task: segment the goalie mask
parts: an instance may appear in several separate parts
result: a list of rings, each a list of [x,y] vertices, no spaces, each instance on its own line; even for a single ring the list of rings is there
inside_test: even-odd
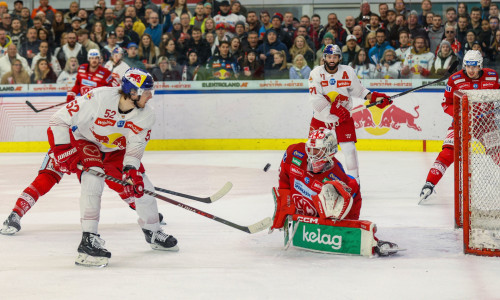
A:
[[[308,140],[306,143],[306,152],[308,156],[307,161],[307,167],[308,171],[315,173],[321,173],[329,170],[334,166],[333,157],[338,152],[337,140],[335,132],[330,130],[324,129],[319,130],[315,130],[310,133]]]

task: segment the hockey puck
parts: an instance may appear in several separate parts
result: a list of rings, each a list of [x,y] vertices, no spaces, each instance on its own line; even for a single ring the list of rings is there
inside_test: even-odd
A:
[[[268,171],[271,165],[270,163],[267,163],[263,170],[266,172]]]

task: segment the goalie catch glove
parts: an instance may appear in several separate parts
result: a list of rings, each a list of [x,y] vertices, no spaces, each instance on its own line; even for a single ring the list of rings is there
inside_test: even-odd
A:
[[[370,103],[373,103],[379,100],[382,100],[382,103],[375,105],[379,108],[382,109],[389,105],[393,103],[393,102],[388,95],[374,91],[371,96]]]
[[[340,181],[329,181],[325,182],[319,195],[316,195],[312,197],[315,205],[321,217],[331,218],[337,220],[341,220],[345,218],[351,210],[353,203],[353,199],[350,193],[350,188]]]

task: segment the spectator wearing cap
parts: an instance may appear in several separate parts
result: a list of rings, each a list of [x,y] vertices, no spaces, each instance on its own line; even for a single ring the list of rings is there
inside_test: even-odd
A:
[[[229,42],[234,35],[228,31],[223,23],[219,23],[221,24],[216,25],[216,29],[215,44],[218,45],[223,41],[227,41]]]
[[[23,57],[18,53],[16,45],[15,45],[11,43],[7,48],[7,52],[6,55],[2,56],[0,59],[0,78],[7,73],[11,71],[11,66],[14,62],[14,59],[20,60],[22,64],[24,70],[28,72],[30,76],[31,74],[31,70],[28,63],[27,59]]]
[[[74,2],[71,2],[69,7],[69,11],[64,14],[64,22],[68,24],[71,24],[73,18],[76,17],[77,17],[79,9],[79,3],[76,1],[72,1]]]
[[[355,55],[361,50],[361,47],[357,44],[357,40],[355,36],[353,35],[348,35],[346,39],[346,43],[347,44],[342,47],[342,63],[343,65],[347,65],[354,60]]]
[[[385,29],[379,28],[376,32],[376,42],[375,46],[370,49],[368,53],[369,57],[371,63],[376,64],[378,64],[382,58],[383,55],[386,50],[390,49],[394,50],[394,49],[389,43],[386,39],[387,38]]]
[[[191,19],[189,24],[195,28],[195,27],[200,28],[202,33],[206,32],[205,31],[205,24],[207,17],[204,13],[204,5],[201,1],[197,3],[195,8],[194,15]]]
[[[94,10],[90,15],[88,19],[89,28],[93,27],[96,22],[103,22],[104,20],[104,8],[100,6],[102,5],[97,4],[94,6]]]
[[[209,17],[211,18],[213,14],[213,8],[211,3],[209,2],[205,2],[203,6],[203,12],[205,16],[205,17],[209,18]]]
[[[265,11],[261,11],[260,16],[260,20],[262,24],[262,25],[259,30],[259,38],[264,41],[264,37],[266,33],[266,31],[273,27],[270,21],[270,15],[268,11],[264,10]]]
[[[241,21],[245,22],[246,20],[246,14],[241,13],[241,9],[242,7],[241,3],[237,0],[235,1],[231,1],[230,7],[231,7],[230,11],[237,16],[239,21]]]
[[[114,31],[115,31],[116,27],[118,23],[116,20],[116,16],[114,14],[112,9],[110,8],[106,8],[104,12],[104,21],[102,22],[104,27],[104,30],[108,33]]]
[[[40,5],[38,8],[34,8],[31,15],[31,18],[34,19],[37,13],[40,11],[44,12],[46,14],[46,18],[52,23],[53,20],[56,12],[58,11],[49,5],[49,0],[41,0],[39,1]]]
[[[86,29],[80,29],[79,31],[78,29],[77,35],[78,43],[82,45],[88,53],[91,49],[95,49],[100,50],[100,47],[95,43],[89,39],[89,31]]]
[[[370,4],[366,0],[362,2],[360,6],[360,13],[356,19],[355,20],[356,23],[359,24],[362,22],[363,18],[363,17],[368,16],[368,17],[372,15]]]
[[[137,68],[145,70],[146,68],[144,64],[140,59],[138,55],[138,46],[136,43],[132,42],[128,44],[126,52],[127,52],[127,55],[123,58],[124,62],[128,64],[129,66],[133,68]]]
[[[66,64],[66,61],[71,57],[76,57],[80,65],[87,62],[87,53],[86,49],[82,45],[77,42],[77,37],[76,33],[72,32],[68,32],[66,36],[67,42],[61,49],[56,56],[61,66]]]
[[[408,28],[410,36],[410,40],[414,40],[413,39],[418,36],[422,36],[425,37],[428,42],[428,37],[427,33],[423,27],[423,26],[418,23],[418,13],[414,10],[412,10],[409,15],[408,20]],[[401,0],[396,0],[399,1],[403,1]]]
[[[213,17],[216,26],[223,23],[226,29],[227,30],[231,32],[234,32],[236,22],[240,20],[240,19],[237,15],[233,14],[230,10],[230,6],[229,1],[225,0],[220,2],[219,6],[220,10],[218,14]]]
[[[111,59],[112,53],[116,48],[120,48],[117,43],[117,37],[116,32],[113,31],[106,34],[106,41],[107,41],[106,45],[102,48],[101,53],[103,57],[103,61],[107,61]]]
[[[264,69],[268,69],[272,68],[274,61],[274,54],[280,51],[284,51],[286,55],[286,61],[290,61],[290,55],[286,46],[286,45],[279,41],[277,34],[275,30],[271,28],[267,31],[266,39],[263,44],[258,47],[257,51],[260,60],[264,62]]]
[[[403,62],[401,74],[404,77],[412,79],[423,79],[429,77],[432,66],[433,65],[435,56],[429,49],[428,43],[426,38],[422,36],[418,36],[414,39],[412,48],[405,58]]]
[[[196,52],[199,60],[200,64],[204,65],[210,56],[210,46],[206,40],[202,38],[202,33],[200,28],[195,27],[192,31],[191,38],[186,43],[186,48],[188,49]]]
[[[29,65],[31,62],[33,58],[39,51],[39,46],[40,42],[37,38],[37,32],[35,28],[29,28],[27,32],[26,39],[22,44],[22,45],[20,49],[20,54],[27,59]]]
[[[82,29],[81,24],[81,20],[78,16],[74,17],[73,18],[71,21],[71,31],[76,33],[78,30]]]
[[[259,20],[255,11],[249,11],[247,15],[246,23],[249,25],[249,29],[248,32],[254,31],[258,33],[261,27],[261,24]]]
[[[21,17],[21,13],[24,6],[24,4],[22,0],[18,0],[14,1],[14,9],[13,9],[11,14],[13,18],[19,18]]]
[[[458,60],[458,58],[452,49],[451,44],[447,40],[443,40],[440,44],[438,48],[436,57],[431,69],[431,73],[430,78],[439,78],[443,76],[454,62]]]
[[[324,35],[327,32],[332,29],[333,30],[337,33],[337,37],[338,41],[344,44],[347,36],[347,32],[346,31],[342,26],[335,13],[330,13],[327,18],[327,25],[320,31],[319,35],[319,39],[322,40]]]
[[[159,15],[155,12],[151,12],[149,15],[146,29],[144,33],[150,35],[152,39],[154,44],[157,46],[159,46],[161,42],[161,38],[163,33],[166,32],[171,25],[168,23],[159,24]]]
[[[178,68],[172,64],[170,60],[166,57],[163,56],[158,59],[158,66],[154,68],[151,72],[151,74],[153,77],[154,81],[181,81],[181,75]]]
[[[276,33],[278,35],[278,39],[283,43],[284,43],[287,48],[290,48],[292,45],[292,37],[290,33],[289,32],[285,32],[281,26],[283,19],[281,15],[282,14],[275,14],[272,18],[271,22],[272,28]]]
[[[111,53],[109,60],[105,63],[104,67],[108,69],[111,73],[113,78],[118,82],[121,82],[121,79],[125,73],[130,67],[127,63],[123,61],[124,50],[120,47],[116,47]]]

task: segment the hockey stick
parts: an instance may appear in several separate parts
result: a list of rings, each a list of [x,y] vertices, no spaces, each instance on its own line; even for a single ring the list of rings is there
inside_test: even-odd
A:
[[[26,104],[36,113],[38,113],[55,107],[63,105],[67,103],[66,101],[64,102],[59,103],[42,109],[36,109],[32,103],[30,101],[26,100]]]
[[[458,65],[458,61],[455,61],[449,68],[445,74],[440,78],[436,80],[418,87],[405,91],[395,95],[389,97],[389,101],[415,91],[419,90],[427,86],[437,83],[446,79],[452,74],[453,74],[455,70]],[[351,114],[368,108],[382,103],[383,101],[384,100],[379,100],[364,106],[362,106],[358,108],[351,111]]]
[[[226,182],[226,183],[221,189],[211,196],[209,197],[198,197],[173,191],[158,187],[155,187],[155,190],[161,192],[166,193],[185,198],[205,203],[212,203],[218,200],[228,193],[231,189],[233,185],[232,184],[231,182]]]
[[[272,222],[271,218],[268,217],[252,225],[246,226],[239,225],[203,211],[158,194],[148,190],[144,190],[144,193],[164,201],[200,215],[213,220],[234,228],[251,234],[259,232],[266,229],[271,226]],[[87,172],[91,174],[122,185],[129,185],[129,183],[115,178],[109,175],[78,165],[78,168],[83,171]]]

